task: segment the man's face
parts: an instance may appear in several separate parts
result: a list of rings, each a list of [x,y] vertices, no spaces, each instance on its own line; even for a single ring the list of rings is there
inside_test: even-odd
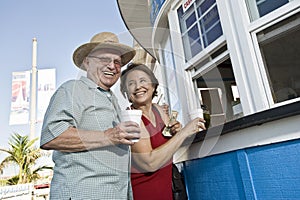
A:
[[[86,68],[87,73],[87,77],[93,81],[100,87],[105,90],[107,90],[111,88],[117,81],[121,74],[121,69],[122,65],[120,53],[116,51],[101,49],[103,50],[98,50],[91,53],[85,58],[83,63],[85,68]]]

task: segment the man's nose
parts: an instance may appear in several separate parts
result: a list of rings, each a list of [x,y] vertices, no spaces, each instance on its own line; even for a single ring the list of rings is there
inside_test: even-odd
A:
[[[117,68],[114,63],[114,61],[115,60],[111,59],[110,62],[109,62],[105,65],[110,69],[117,69]]]

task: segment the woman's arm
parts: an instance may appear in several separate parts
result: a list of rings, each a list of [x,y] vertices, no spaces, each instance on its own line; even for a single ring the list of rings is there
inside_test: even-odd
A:
[[[141,138],[139,142],[135,143],[132,147],[132,155],[134,162],[133,164],[143,172],[152,172],[157,170],[163,166],[172,159],[173,155],[187,138],[198,132],[200,128],[205,129],[204,124],[198,122],[204,122],[204,119],[196,118],[188,123],[188,124],[170,139],[164,144],[154,149],[152,148],[150,139],[150,135],[142,122],[141,127]],[[168,121],[168,116],[163,113],[161,109],[158,109],[165,123]]]

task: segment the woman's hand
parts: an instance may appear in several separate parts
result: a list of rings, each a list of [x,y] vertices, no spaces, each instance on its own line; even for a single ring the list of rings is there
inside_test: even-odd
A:
[[[169,124],[170,130],[171,135],[174,135],[180,131],[181,131],[182,127],[181,123],[178,121],[174,121]]]
[[[161,104],[162,109],[166,115],[169,115],[169,105],[165,103],[162,105]]]
[[[182,130],[183,133],[189,135],[189,136],[194,134],[202,130],[206,130],[205,125],[205,120],[202,118],[197,117],[197,118],[194,119],[189,122]]]

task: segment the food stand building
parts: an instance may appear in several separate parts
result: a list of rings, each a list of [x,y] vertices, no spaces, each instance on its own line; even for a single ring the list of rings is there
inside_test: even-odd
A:
[[[208,108],[211,118],[209,130],[199,132],[191,144],[187,144],[176,153],[173,160],[182,167],[189,199],[297,199],[300,195],[300,156],[300,90],[300,0],[132,0],[118,0],[119,10],[128,29],[139,44],[158,61],[159,66],[152,69],[162,77],[164,98],[171,108],[180,112],[179,120],[185,123],[190,120],[192,112],[203,105]]]

